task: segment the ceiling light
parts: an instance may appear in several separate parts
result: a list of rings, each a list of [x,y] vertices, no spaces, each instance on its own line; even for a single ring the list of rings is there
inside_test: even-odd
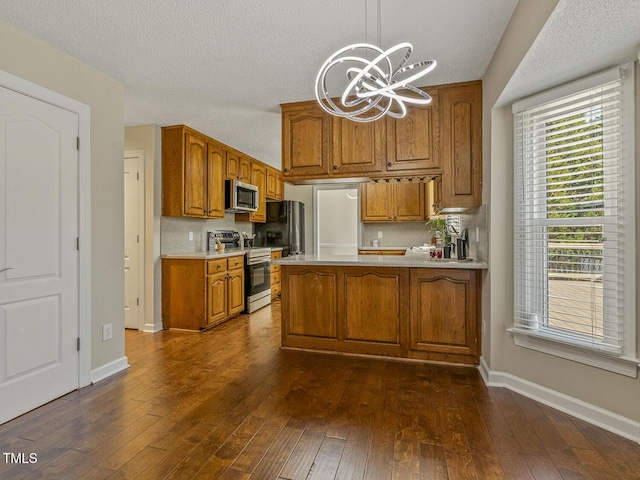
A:
[[[333,115],[361,122],[367,122],[376,120],[387,114],[397,119],[406,116],[406,103],[425,105],[431,103],[431,96],[410,84],[428,73],[436,67],[436,60],[429,60],[406,65],[413,50],[411,43],[403,42],[385,51],[378,46],[367,43],[357,43],[339,49],[324,62],[316,78],[315,92],[317,101],[324,110]],[[346,76],[347,84],[340,98],[340,102],[336,103],[328,93],[327,78],[330,73]],[[377,1],[378,28],[378,44],[380,41],[380,0]],[[394,69],[392,60],[394,56],[402,58]]]

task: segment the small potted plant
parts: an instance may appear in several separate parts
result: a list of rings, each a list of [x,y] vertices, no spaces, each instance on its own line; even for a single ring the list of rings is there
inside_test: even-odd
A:
[[[429,227],[434,232],[433,236],[437,247],[442,247],[444,252],[444,258],[451,258],[451,247],[453,244],[452,236],[458,236],[458,232],[452,225],[447,223],[446,218],[439,217],[429,221],[425,225]]]

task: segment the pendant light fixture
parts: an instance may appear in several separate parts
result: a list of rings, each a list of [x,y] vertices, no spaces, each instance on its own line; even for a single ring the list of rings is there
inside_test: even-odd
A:
[[[436,60],[430,60],[407,64],[413,50],[412,44],[404,42],[383,51],[379,46],[366,43],[357,43],[339,49],[324,62],[316,78],[315,92],[317,101],[324,110],[333,115],[359,122],[367,122],[376,120],[386,115],[396,118],[403,118],[406,114],[406,103],[425,105],[431,103],[431,96],[410,84],[425,75],[435,68]],[[327,78],[332,74],[336,75],[345,74],[347,84],[337,104],[330,96],[327,85]],[[381,44],[380,0],[377,0],[377,42]],[[401,59],[394,69],[392,61],[393,57]]]

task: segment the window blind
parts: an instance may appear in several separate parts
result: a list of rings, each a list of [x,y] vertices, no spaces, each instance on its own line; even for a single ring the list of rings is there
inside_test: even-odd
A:
[[[622,194],[621,116],[621,80],[615,80],[515,112],[515,308],[514,331],[540,336],[613,355],[621,355],[624,337],[623,314],[624,263],[621,254],[625,246],[624,198]]]

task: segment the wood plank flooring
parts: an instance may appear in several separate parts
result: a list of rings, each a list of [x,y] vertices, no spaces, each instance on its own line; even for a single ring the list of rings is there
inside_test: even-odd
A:
[[[218,479],[223,480],[296,479],[342,480],[487,479],[640,479],[640,446],[636,444],[504,389],[485,387],[476,368],[413,364],[279,350],[279,301],[249,316],[244,315],[202,334],[168,330],[154,334],[126,331],[126,351],[131,368],[96,385],[79,390],[0,426],[0,452],[37,454],[37,464],[15,464],[0,456],[0,479]]]

